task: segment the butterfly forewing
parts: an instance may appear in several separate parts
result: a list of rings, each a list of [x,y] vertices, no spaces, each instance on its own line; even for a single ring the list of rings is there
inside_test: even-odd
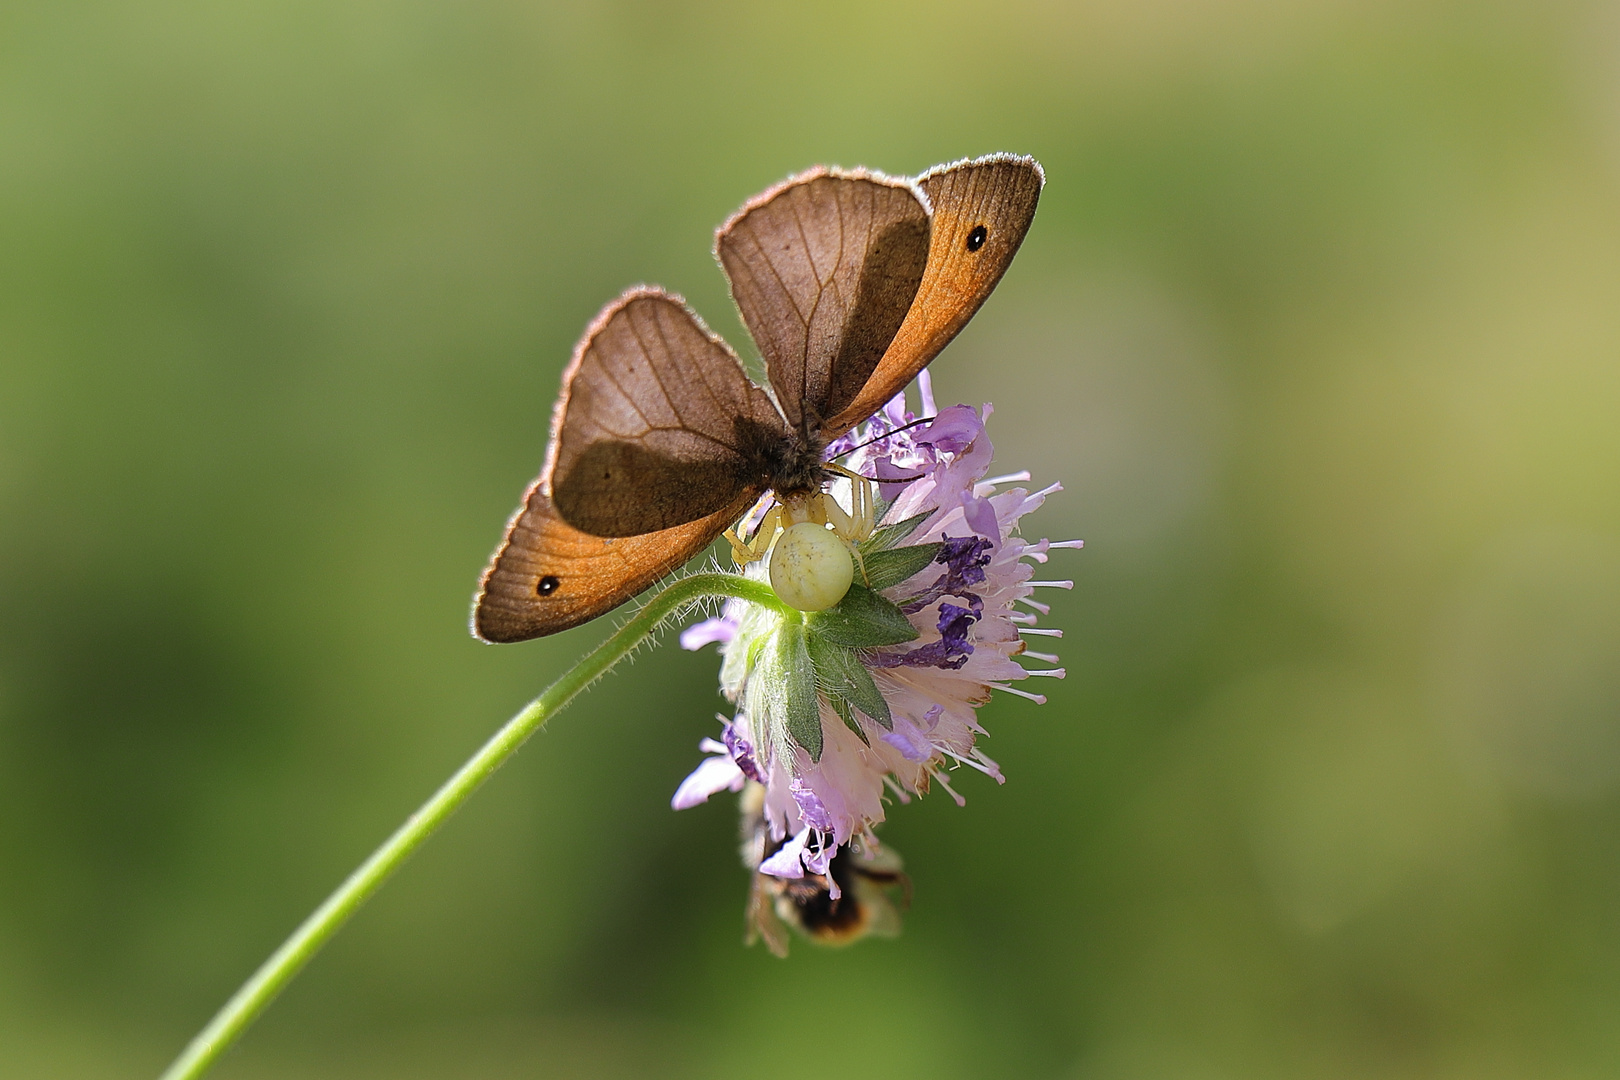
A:
[[[588,332],[564,377],[564,391],[556,412],[548,492],[557,513],[571,526],[597,537],[632,537],[697,521],[735,502],[744,490],[758,490],[769,478],[769,456],[787,433],[768,395],[749,381],[734,353],[678,299],[656,289],[633,289],[607,307]]]
[[[740,494],[736,503],[706,517],[671,529],[626,538],[600,538],[577,530],[560,519],[538,480],[531,487],[482,579],[473,614],[473,632],[482,640],[501,643],[520,641],[562,631],[607,613],[690,560],[736,520],[761,493],[757,488]]]
[[[866,383],[899,328],[922,280],[929,253],[929,212],[909,181],[819,169],[792,179],[754,199],[717,232],[716,252],[731,283],[732,296],[764,360],[778,403],[792,428],[807,434],[818,433],[823,419],[846,408]]]
[[[926,270],[906,316],[865,386],[847,407],[827,421],[824,433],[835,437],[863,421],[908,384],[962,329],[995,288],[1029,230],[1045,176],[1034,158],[996,155],[933,169],[916,180],[932,206],[931,244]]]

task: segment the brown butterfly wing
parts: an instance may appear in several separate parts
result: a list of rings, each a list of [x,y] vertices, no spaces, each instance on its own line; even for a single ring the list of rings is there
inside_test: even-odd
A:
[[[508,524],[506,535],[482,577],[472,616],[472,633],[483,641],[499,643],[521,641],[566,630],[603,615],[688,562],[741,516],[761,493],[761,488],[739,493],[735,503],[701,519],[666,530],[625,538],[601,538],[576,530],[559,517],[538,480],[527,491],[523,505]]]
[[[743,374],[734,354],[676,298],[654,289],[632,290],[606,309],[586,334],[564,379],[546,471],[531,487],[483,577],[473,616],[474,634],[487,641],[517,641],[569,629],[611,610],[700,553],[765,490],[761,445],[786,436],[780,415]],[[1044,177],[1034,160],[1003,155],[932,170],[917,181],[934,205],[931,243],[927,210],[903,182],[816,169],[758,197],[720,231],[716,246],[740,310],[769,367],[773,386],[795,429],[829,438],[865,419],[909,382],[958,332],[994,288],[1028,229]],[[967,239],[982,225],[987,234],[976,248]],[[559,494],[570,512],[567,521],[552,497]]]
[[[762,490],[771,473],[770,457],[788,434],[768,396],[749,381],[734,353],[675,296],[645,287],[630,290],[607,307],[588,330],[565,374],[554,420],[550,461],[541,482],[559,516],[572,527],[597,537],[633,537],[698,521],[738,502],[744,492]]]
[[[823,418],[844,410],[867,382],[901,324],[921,282],[930,250],[928,210],[909,181],[818,168],[791,179],[752,200],[717,231],[716,253],[730,281],[733,298],[764,360],[781,410],[793,428],[807,435],[819,432]]]
[[[916,180],[932,204],[932,236],[927,268],[908,313],[866,385],[847,407],[827,421],[824,434],[833,438],[866,419],[906,386],[963,328],[998,284],[1028,231],[1044,181],[1043,170],[1033,158],[1008,155],[997,155],[935,168]]]

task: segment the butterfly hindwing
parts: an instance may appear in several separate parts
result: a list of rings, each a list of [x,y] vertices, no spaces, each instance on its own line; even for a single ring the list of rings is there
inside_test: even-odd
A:
[[[786,433],[769,396],[749,381],[734,353],[676,297],[655,289],[638,287],[609,305],[586,333],[566,373],[554,420],[551,459],[543,482],[557,513],[571,526],[596,537],[629,537],[665,530],[703,518],[736,501],[740,493],[768,482],[770,454]]]
[[[472,628],[476,637],[489,642],[515,642],[559,632],[607,613],[690,560],[736,520],[761,493],[758,489],[742,492],[735,503],[701,519],[666,530],[625,538],[602,538],[582,532],[560,519],[538,480],[532,484],[483,577],[474,606]]]
[[[752,200],[717,232],[716,253],[730,281],[733,298],[765,362],[775,396],[790,426],[806,434],[819,431],[823,419],[846,408],[867,382],[905,316],[923,276],[929,253],[929,210],[911,182],[864,173],[816,169],[793,178]]]

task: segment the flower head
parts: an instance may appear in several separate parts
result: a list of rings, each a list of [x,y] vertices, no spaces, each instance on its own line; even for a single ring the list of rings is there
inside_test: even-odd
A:
[[[908,412],[903,393],[865,425],[829,448],[854,473],[875,479],[885,506],[875,531],[857,545],[855,583],[835,607],[801,616],[733,600],[719,616],[686,629],[680,641],[690,650],[718,641],[723,655],[721,690],[739,707],[731,721],[722,720],[722,739],[703,741],[710,755],[679,788],[672,804],[680,810],[723,790],[763,789],[755,818],[760,839],[747,859],[758,874],[782,880],[812,879],[836,903],[843,890],[831,864],[841,851],[869,861],[880,849],[871,829],[884,819],[889,794],[904,804],[936,783],[963,804],[944,774],[964,764],[1004,783],[1000,768],[975,744],[984,731],[975,715],[997,689],[1040,703],[1046,699],[1013,685],[1032,676],[1064,677],[1062,667],[1025,668],[1020,659],[1056,663],[1057,657],[1026,650],[1023,634],[1062,636],[1034,625],[1047,606],[1030,598],[1039,586],[1073,587],[1071,582],[1034,582],[1032,563],[1044,563],[1051,548],[1080,547],[1080,542],[1025,541],[1018,533],[1020,520],[1061,487],[1057,483],[1033,492],[1017,485],[1028,473],[985,479],[994,450],[983,426],[991,407],[934,409],[926,377],[920,380],[925,422]]]

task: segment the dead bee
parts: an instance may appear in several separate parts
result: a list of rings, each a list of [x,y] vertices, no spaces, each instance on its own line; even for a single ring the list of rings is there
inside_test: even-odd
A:
[[[868,935],[895,937],[901,930],[901,917],[892,895],[897,888],[902,892],[902,906],[909,907],[912,892],[909,878],[901,871],[902,859],[890,848],[864,843],[858,837],[836,853],[825,875],[806,873],[802,879],[785,879],[758,872],[757,867],[782,847],[784,842],[772,840],[763,813],[765,788],[750,780],[741,795],[743,864],[754,871],[746,913],[746,943],[750,945],[762,938],[772,953],[779,957],[788,956],[788,926],[813,941],[825,945],[847,945]],[[833,898],[828,877],[839,886],[840,897]]]

